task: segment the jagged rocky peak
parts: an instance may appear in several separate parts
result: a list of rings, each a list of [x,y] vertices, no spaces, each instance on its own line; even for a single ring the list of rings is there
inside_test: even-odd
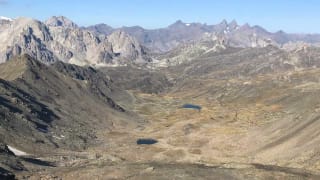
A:
[[[106,24],[102,23],[101,24],[97,24],[92,26],[87,27],[86,29],[90,30],[91,31],[96,33],[97,34],[103,34],[108,35],[110,34],[115,30],[110,26]]]
[[[105,35],[98,35],[88,30],[80,28],[70,20],[62,16],[56,17],[55,15],[44,23],[30,18],[18,18],[9,23],[11,25],[3,25],[0,29],[0,63],[4,62],[15,56],[23,54],[29,54],[34,58],[43,62],[43,63],[50,64],[58,60],[79,65],[98,64],[104,65],[107,64],[119,64],[118,60],[123,60],[122,64],[126,64],[125,60],[136,61],[137,59],[145,60],[146,50],[141,46],[137,40],[126,33],[117,31],[108,37]]]
[[[19,17],[11,22],[13,23],[15,29],[20,29],[28,26],[31,27],[35,27],[39,25],[40,23],[41,25],[41,22],[35,19],[27,17]]]
[[[251,26],[247,23],[246,23],[239,28],[243,29],[251,29]]]
[[[184,22],[181,20],[177,20],[176,22],[170,25],[169,24],[169,28],[184,28],[188,27],[197,26],[201,27],[202,26],[206,26],[206,25],[199,23],[193,23],[195,22],[191,23],[188,23]]]
[[[225,19],[224,19],[218,24],[227,26],[228,24],[227,20]]]
[[[2,34],[3,32],[2,37],[0,40],[2,43],[7,40],[14,41],[18,40],[20,38],[21,40],[21,36],[25,35],[27,36],[32,35],[41,40],[47,41],[51,39],[47,26],[43,23],[42,22],[35,19],[23,17],[18,17],[20,18],[15,19],[11,22],[11,26],[3,29]]]
[[[12,31],[12,33],[22,33],[24,35],[28,36],[32,35],[39,39],[39,40],[46,41],[52,40],[52,38],[46,25],[40,21],[39,21],[35,19],[23,17],[20,17],[13,21],[13,28],[9,29],[8,30],[8,31]]]
[[[15,19],[11,24],[10,27],[4,28],[0,33],[0,62],[4,62],[15,56],[23,54],[29,54],[37,59],[47,63],[53,62],[57,59],[51,52],[47,51],[47,47],[43,44],[53,40],[46,25],[39,21],[35,20],[31,18],[25,18],[23,17]]]
[[[113,51],[117,54],[118,54],[124,58],[131,60],[140,60],[146,55],[146,51],[145,48],[140,45],[137,39],[131,36],[127,33],[121,30],[118,30],[114,32],[107,37],[108,41],[112,44]]]
[[[182,20],[177,20],[176,22],[168,26],[170,28],[184,28],[186,26],[186,22],[185,24]]]
[[[228,25],[230,29],[237,29],[239,26],[236,20],[232,20]]]
[[[214,32],[219,32],[217,33],[225,32],[226,31],[228,26],[228,22],[224,19],[219,23],[220,24],[214,25]]]
[[[52,17],[45,21],[45,24],[49,26],[52,26],[57,27],[62,26],[68,28],[77,28],[78,26],[78,25],[69,19],[63,16],[52,16]]]

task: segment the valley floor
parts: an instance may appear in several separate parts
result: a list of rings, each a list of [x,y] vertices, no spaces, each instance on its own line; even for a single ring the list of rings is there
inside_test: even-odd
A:
[[[168,93],[160,95],[131,92],[135,96],[134,111],[150,122],[143,127],[139,127],[131,131],[124,129],[111,132],[98,132],[98,145],[81,152],[66,152],[52,156],[45,156],[40,158],[54,163],[57,167],[38,169],[42,166],[35,166],[33,172],[18,174],[18,178],[36,179],[40,178],[47,179],[87,179],[91,178],[98,179],[271,179],[316,179],[320,177],[315,168],[307,168],[293,164],[286,164],[267,162],[255,157],[249,148],[252,144],[247,137],[249,130],[261,126],[268,122],[256,120],[263,111],[268,112],[274,111],[274,116],[281,114],[274,105],[270,107],[259,104],[255,107],[245,107],[239,108],[213,101],[207,95],[195,97],[191,94]],[[156,139],[158,143],[151,145],[137,145],[136,141],[140,138],[149,138]],[[182,109],[182,104],[191,102],[202,106],[202,110]]]

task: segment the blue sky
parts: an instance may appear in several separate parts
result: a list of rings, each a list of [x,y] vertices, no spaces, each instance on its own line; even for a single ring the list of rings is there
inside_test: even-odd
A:
[[[0,0],[0,16],[16,17],[23,16],[44,20],[53,15],[64,15],[80,25],[90,25],[98,23],[105,23],[115,27],[139,25],[149,29],[154,28],[165,27],[179,19],[185,22],[198,22],[210,24],[215,24],[221,22],[224,18],[228,21],[235,19],[240,25],[247,22],[251,25],[260,25],[270,31],[282,30],[289,32],[320,33],[320,25],[319,21],[320,15],[320,1],[314,0],[217,0],[219,1],[211,0]]]

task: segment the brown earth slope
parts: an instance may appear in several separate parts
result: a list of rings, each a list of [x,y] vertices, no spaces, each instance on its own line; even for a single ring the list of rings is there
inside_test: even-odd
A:
[[[49,145],[47,136],[53,132],[64,133],[69,142],[63,142],[64,138],[53,141],[64,150],[59,153],[36,154],[43,160],[54,162],[55,167],[44,168],[43,166],[30,168],[29,164],[23,163],[31,171],[16,174],[20,178],[37,179],[41,178],[85,179],[96,177],[102,179],[319,179],[318,149],[319,103],[319,52],[317,48],[303,49],[298,51],[288,52],[270,46],[263,48],[232,48],[219,52],[203,54],[188,62],[175,66],[158,70],[140,69],[133,67],[106,68],[102,74],[99,70],[62,64],[56,64],[52,66],[42,66],[47,70],[37,71],[40,77],[46,77],[50,84],[34,75],[26,82],[37,81],[28,87],[23,80],[16,80],[16,76],[26,77],[25,73],[10,76],[11,81],[4,81],[35,97],[38,104],[30,102],[30,107],[35,109],[43,103],[56,116],[62,119],[55,119],[48,123],[34,117],[32,123],[48,124],[48,131],[42,140]],[[68,137],[74,132],[87,137],[91,136],[82,133],[93,133],[97,137],[85,140],[89,142],[96,142],[96,144],[82,143],[88,146],[80,146],[77,151],[69,151],[71,142],[78,143],[77,138]],[[151,145],[138,145],[137,140],[141,138],[152,138],[158,142]],[[186,103],[202,106],[201,111],[181,108]],[[149,123],[138,123],[135,113]],[[129,91],[120,91],[115,84]],[[45,95],[51,92],[51,102]],[[42,87],[48,87],[49,91],[42,91]],[[70,127],[72,133],[67,131],[64,127]],[[25,147],[17,147],[29,153]],[[143,88],[137,85],[142,82]],[[111,117],[103,120],[100,117]],[[59,87],[65,90],[58,91]],[[84,108],[79,110],[73,107]],[[42,168],[41,174],[37,171]],[[14,91],[14,87],[9,90]]]
[[[49,66],[43,64],[27,55],[25,55],[11,60],[7,63],[0,65],[0,115],[1,119],[0,124],[0,137],[4,144],[14,147],[31,155],[39,156],[47,154],[53,154],[64,151],[73,150],[78,151],[98,143],[97,134],[100,131],[110,131],[117,129],[136,128],[139,124],[139,118],[130,111],[123,108],[117,103],[124,99],[123,104],[130,104],[130,95],[114,86],[106,75],[97,71],[90,67],[84,68],[59,62]]]

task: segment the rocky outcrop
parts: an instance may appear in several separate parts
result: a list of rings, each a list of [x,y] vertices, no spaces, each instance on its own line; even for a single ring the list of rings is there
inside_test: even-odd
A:
[[[3,29],[0,33],[0,62],[4,62],[13,57],[17,55],[28,54],[41,61],[46,63],[50,63],[55,61],[59,59],[47,48],[46,44],[53,40],[49,32],[49,28],[39,21],[34,20],[29,18],[18,18],[10,23],[8,27]]]
[[[139,44],[137,40],[129,35],[125,32],[120,30],[114,32],[107,37],[109,42],[112,44],[113,51],[117,54],[123,58],[130,60],[135,60],[139,62],[144,62],[145,60],[150,61],[151,61],[151,59],[147,57],[147,52],[145,48]]]
[[[110,26],[106,24],[101,23],[103,24],[98,24],[84,28],[85,29],[89,30],[98,34],[101,34],[108,35],[115,31],[115,29]]]
[[[52,63],[59,60],[70,63],[80,65],[89,65],[126,64],[136,62],[143,63],[151,60],[146,53],[145,48],[140,45],[135,39],[126,34],[115,32],[108,37],[103,35],[99,36],[92,32],[80,28],[74,23],[66,18],[61,16],[62,17],[52,17],[44,23],[30,18],[19,18],[9,22],[5,25],[0,25],[0,62],[4,62],[17,55],[28,54],[34,58],[48,64]]]
[[[67,28],[78,28],[77,24],[76,24],[67,18],[63,16],[54,16],[45,21],[45,24],[49,26],[59,27],[57,26],[59,26]]]

